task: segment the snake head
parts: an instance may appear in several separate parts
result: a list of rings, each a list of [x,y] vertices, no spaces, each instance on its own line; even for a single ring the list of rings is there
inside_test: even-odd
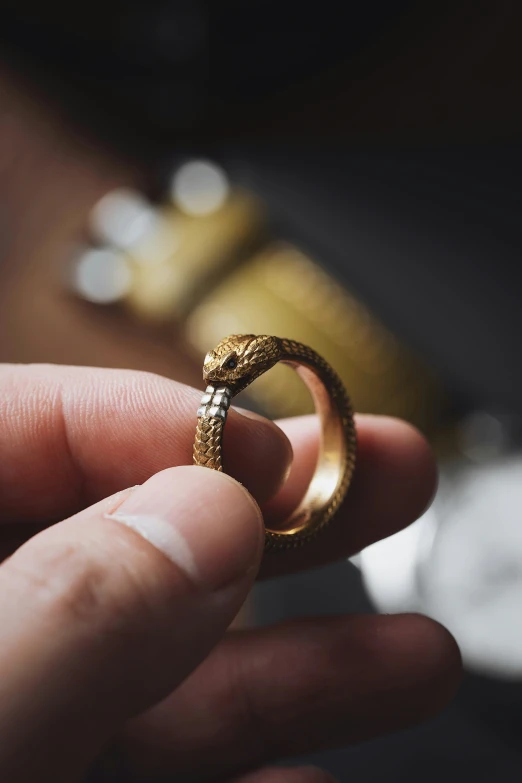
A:
[[[277,338],[269,336],[239,335],[232,335],[222,340],[214,350],[208,352],[204,360],[203,373],[204,381],[208,383],[222,384],[230,388],[233,394],[237,394],[245,388],[260,375],[273,366],[278,360],[281,354]]]

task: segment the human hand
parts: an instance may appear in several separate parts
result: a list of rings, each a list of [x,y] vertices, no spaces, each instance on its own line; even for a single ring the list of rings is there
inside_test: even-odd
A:
[[[249,492],[271,513],[281,513],[301,495],[312,470],[318,442],[314,417],[281,422],[294,447],[295,464],[285,489],[278,493],[292,457],[283,431],[266,421],[231,411],[225,437],[227,468],[247,489],[226,475],[189,465],[199,392],[162,378],[142,373],[44,366],[5,366],[0,369],[0,546],[3,563],[0,567],[0,777],[7,781],[66,781],[92,779],[119,781],[215,781],[241,777],[241,783],[326,783],[330,778],[320,770],[268,768],[272,761],[329,746],[344,745],[407,726],[435,713],[452,697],[459,679],[460,659],[454,640],[441,626],[421,616],[355,616],[297,620],[270,628],[226,632],[256,578],[262,555],[262,517]],[[337,522],[307,548],[265,555],[261,576],[308,568],[347,556],[411,523],[424,509],[435,487],[435,467],[426,443],[409,425],[382,418],[358,417],[359,453],[354,481]]]

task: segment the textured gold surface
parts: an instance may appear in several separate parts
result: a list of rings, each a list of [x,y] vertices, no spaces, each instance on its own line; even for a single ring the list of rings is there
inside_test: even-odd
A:
[[[194,455],[199,455],[196,464],[211,468],[215,470],[222,471],[221,446],[223,427],[223,420],[213,417],[199,417],[197,424],[194,448]]]
[[[267,336],[235,335],[223,340],[206,356],[203,371],[204,380],[209,383],[228,387],[234,396],[280,361],[293,367],[306,383],[313,398],[322,426],[321,448],[314,476],[302,502],[289,518],[276,530],[266,530],[266,548],[284,549],[299,546],[319,533],[331,520],[342,502],[349,487],[355,463],[356,447],[356,436],[350,400],[340,378],[330,365],[312,349],[296,341]],[[208,416],[199,416],[194,447],[194,463],[222,471],[222,442],[223,420]],[[253,448],[256,444],[245,444],[245,448]]]

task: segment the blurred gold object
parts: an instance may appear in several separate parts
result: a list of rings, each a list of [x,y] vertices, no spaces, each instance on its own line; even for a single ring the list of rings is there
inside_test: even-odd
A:
[[[222,471],[222,436],[231,399],[279,362],[290,365],[305,382],[313,398],[321,423],[321,447],[314,475],[304,498],[298,507],[284,523],[276,529],[266,529],[265,549],[285,549],[297,547],[308,541],[327,526],[343,501],[350,484],[355,464],[356,438],[351,404],[340,378],[328,363],[311,348],[295,341],[264,335],[234,335],[222,340],[205,358],[202,376],[208,384],[199,409],[194,448],[194,464]],[[255,448],[255,444],[244,444],[246,448]]]
[[[215,206],[208,210],[208,201],[197,187],[195,196],[187,187],[205,169],[212,174],[212,166],[197,162],[183,166],[170,202],[146,210],[148,228],[135,241],[121,249],[131,271],[130,285],[120,299],[127,311],[147,325],[171,327],[184,337],[199,361],[224,333],[284,334],[301,343],[314,346],[327,362],[336,367],[358,411],[397,416],[412,422],[434,439],[448,424],[446,396],[433,373],[351,293],[314,260],[289,243],[273,240],[262,203],[248,192],[231,188],[224,172],[213,174],[223,185]],[[314,405],[307,390],[289,369],[279,365],[245,392],[256,409],[274,418],[312,412]],[[202,204],[206,211],[195,214]]]
[[[328,362],[337,367],[342,380],[350,390],[357,411],[392,415],[405,418],[428,432],[437,425],[444,403],[444,397],[432,374],[359,302],[310,259],[294,247],[284,243],[273,243],[235,269],[199,303],[187,319],[186,331],[189,342],[202,354],[224,333],[245,332],[288,334],[294,339],[314,346]],[[307,391],[285,367],[277,367],[267,376],[263,376],[249,391],[250,396],[264,412],[273,417],[290,416],[313,411],[313,404]]]
[[[247,252],[251,252],[258,240],[264,225],[262,207],[256,199],[245,193],[233,193],[221,209],[207,215],[195,216],[183,214],[172,206],[166,206],[159,210],[157,224],[154,231],[144,237],[140,243],[128,252],[134,270],[132,286],[126,300],[130,309],[141,318],[154,323],[183,320],[206,292],[235,266]]]

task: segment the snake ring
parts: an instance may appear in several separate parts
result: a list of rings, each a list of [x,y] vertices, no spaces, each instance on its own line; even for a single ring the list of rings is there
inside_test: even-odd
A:
[[[312,349],[298,342],[271,336],[234,335],[224,339],[206,355],[203,368],[203,378],[208,384],[199,408],[193,456],[195,464],[222,471],[222,435],[231,399],[279,361],[293,367],[307,385],[312,395],[321,423],[321,446],[315,472],[309,487],[300,505],[278,529],[266,529],[266,549],[284,549],[299,546],[317,534],[331,521],[342,502],[350,485],[355,463],[356,447],[356,436],[351,404],[343,383],[330,365]]]

